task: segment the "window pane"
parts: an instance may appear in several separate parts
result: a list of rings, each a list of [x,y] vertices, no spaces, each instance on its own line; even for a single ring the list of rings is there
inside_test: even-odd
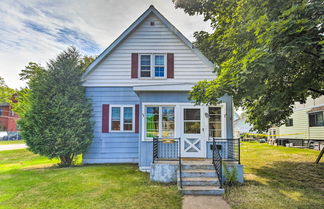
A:
[[[146,137],[151,137],[158,136],[159,134],[159,107],[146,107]]]
[[[150,71],[141,71],[141,77],[151,77],[150,74],[151,74]]]
[[[149,65],[150,67],[151,64],[151,60],[150,62],[151,56],[149,55],[141,55],[141,65]]]
[[[140,70],[140,77],[151,77],[151,56],[149,55],[141,55],[141,59],[140,64],[141,65]]]
[[[209,137],[221,137],[222,128],[221,119],[221,107],[209,107]]]
[[[200,122],[200,109],[184,109],[184,120],[199,120]]]
[[[162,107],[162,137],[170,137],[170,138],[174,137],[174,107]]]
[[[131,107],[125,107],[124,110],[124,129],[125,131],[129,131],[132,130],[132,124],[133,112],[133,108]]]
[[[317,112],[316,115],[316,126],[324,126],[324,121],[323,112]]]
[[[157,77],[164,77],[164,67],[155,67],[155,72],[154,76]]]
[[[164,56],[162,55],[156,55],[155,58],[155,65],[164,65]]]
[[[112,120],[120,120],[120,107],[112,107]]]
[[[112,130],[118,130],[116,131],[120,130],[120,121],[112,121]]]
[[[200,132],[200,122],[184,122],[184,129],[186,130],[184,130],[186,134],[199,134]]]
[[[316,125],[314,124],[316,123],[315,120],[315,114],[309,114],[309,124],[311,127]]]
[[[125,107],[124,110],[124,123],[132,123],[133,111],[132,109],[134,108],[130,107]]]
[[[111,121],[112,126],[112,130],[120,130],[120,107],[112,107],[112,123]]]

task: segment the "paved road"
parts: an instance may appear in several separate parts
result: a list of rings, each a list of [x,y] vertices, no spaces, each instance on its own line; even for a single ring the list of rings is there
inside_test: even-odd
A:
[[[223,196],[197,196],[185,195],[183,199],[183,204],[182,209],[230,209],[230,207],[228,203],[221,197]]]
[[[12,144],[8,145],[0,145],[0,151],[10,150],[21,149],[27,148],[27,145],[25,144]]]

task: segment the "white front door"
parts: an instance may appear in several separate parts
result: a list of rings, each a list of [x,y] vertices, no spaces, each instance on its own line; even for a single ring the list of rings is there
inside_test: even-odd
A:
[[[203,120],[204,116],[203,107],[195,106],[183,106],[180,108],[181,114],[181,157],[206,157],[205,148],[206,150],[206,144],[204,134],[204,122]]]

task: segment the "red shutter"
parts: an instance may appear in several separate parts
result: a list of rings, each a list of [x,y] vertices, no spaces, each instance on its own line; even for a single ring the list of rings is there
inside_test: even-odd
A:
[[[135,133],[139,133],[139,104],[135,104]]]
[[[174,53],[168,53],[167,56],[167,78],[174,78]]]
[[[103,104],[102,107],[102,132],[104,133],[108,133],[109,131],[109,104]]]
[[[132,53],[131,58],[131,78],[138,78],[138,53]]]

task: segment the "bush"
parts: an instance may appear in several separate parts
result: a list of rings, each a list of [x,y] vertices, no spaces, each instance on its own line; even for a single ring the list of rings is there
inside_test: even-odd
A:
[[[30,92],[30,106],[25,116],[21,119],[20,124],[22,135],[26,142],[32,152],[51,158],[60,158],[60,166],[70,166],[77,155],[83,153],[91,143],[92,138],[91,105],[85,95],[85,90],[82,86],[81,77],[85,67],[82,63],[78,51],[74,48],[70,48],[58,55],[56,59],[49,61],[47,69],[41,72],[29,82]]]
[[[238,175],[236,167],[232,167],[232,169],[229,169],[227,165],[225,164],[223,164],[225,180],[225,185],[232,186],[237,184],[238,183],[237,180],[237,173]]]

